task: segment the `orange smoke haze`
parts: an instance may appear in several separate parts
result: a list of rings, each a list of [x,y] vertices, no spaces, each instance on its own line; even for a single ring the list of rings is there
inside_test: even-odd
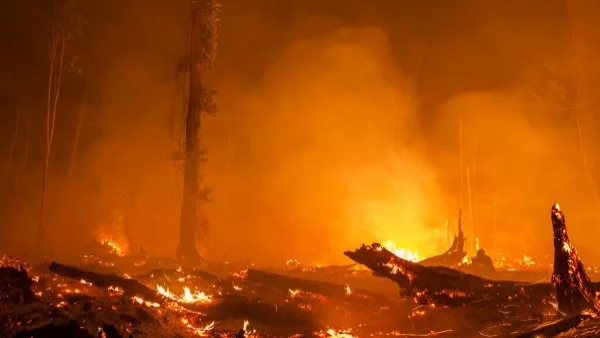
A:
[[[353,5],[343,10],[310,3],[284,10],[274,3],[224,2],[218,65],[206,81],[217,91],[218,116],[205,118],[201,137],[208,152],[204,184],[212,189],[213,201],[201,208],[209,221],[209,235],[199,246],[207,256],[222,260],[284,261],[291,258],[307,263],[345,263],[343,251],[367,243],[389,240],[426,258],[448,248],[449,231],[455,233],[457,212],[462,206],[464,226],[469,246],[477,236],[487,252],[542,257],[552,251],[548,207],[558,199],[569,221],[570,233],[587,262],[600,257],[594,246],[600,212],[585,172],[575,116],[546,107],[553,102],[539,95],[544,74],[567,63],[567,21],[532,7],[526,11],[533,23],[508,25],[483,5],[461,5],[463,16],[443,18],[413,8],[389,10]],[[141,246],[151,254],[172,255],[177,245],[182,181],[181,169],[174,160],[182,132],[183,83],[174,76],[185,46],[185,10],[164,5],[144,5],[144,15],[138,15],[140,9],[125,5],[106,19],[106,27],[88,35],[104,66],[90,81],[94,99],[86,109],[85,127],[101,130],[82,155],[78,178],[70,180],[58,173],[51,173],[48,213],[49,240],[56,253],[81,252],[97,228],[110,222],[110,212],[119,209],[128,225],[134,251]],[[12,208],[8,223],[23,225],[7,228],[5,246],[13,251],[28,245],[37,225],[36,196]],[[64,99],[62,111],[79,110],[79,101]],[[38,186],[36,169],[27,169],[30,187]],[[592,165],[597,152],[592,145],[584,144]],[[72,129],[55,137],[69,141]],[[415,18],[424,16],[427,27],[419,26]],[[545,10],[560,13],[561,4]]]

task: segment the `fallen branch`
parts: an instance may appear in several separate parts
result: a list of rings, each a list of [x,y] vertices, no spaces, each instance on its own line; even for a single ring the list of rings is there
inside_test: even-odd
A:
[[[96,286],[106,288],[110,286],[122,288],[124,293],[133,296],[143,296],[146,300],[154,302],[160,302],[165,300],[156,291],[134,280],[121,277],[114,275],[106,275],[84,270],[74,267],[53,262],[49,266],[49,270],[54,273],[62,276],[78,280],[84,279]]]

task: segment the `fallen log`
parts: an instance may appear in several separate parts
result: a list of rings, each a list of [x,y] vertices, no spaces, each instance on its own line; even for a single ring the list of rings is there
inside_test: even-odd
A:
[[[402,296],[413,297],[420,304],[434,304],[454,307],[485,301],[504,301],[509,299],[514,300],[521,298],[541,301],[545,296],[549,296],[553,292],[551,284],[525,284],[508,281],[493,281],[445,267],[428,267],[402,259],[398,257],[378,243],[374,243],[369,246],[362,245],[358,250],[345,252],[346,256],[355,261],[366,266],[376,274],[394,281],[400,287]]]
[[[494,281],[444,267],[428,267],[399,258],[376,242],[369,246],[362,245],[358,250],[345,252],[346,256],[372,270],[374,274],[394,281],[402,290],[403,295],[414,298],[419,303],[434,303],[447,306],[461,306],[484,300],[495,301],[526,299],[541,301],[556,290],[558,302],[558,311],[568,315],[573,315],[591,309],[598,313],[598,303],[593,295],[596,285],[590,281],[578,256],[577,252],[568,239],[564,217],[557,204],[552,207],[551,217],[554,231],[555,258],[554,265],[553,283],[525,284],[509,281]]]
[[[296,278],[268,272],[252,269],[248,269],[246,277],[246,281],[264,286],[268,286],[286,292],[290,290],[300,290],[322,295],[327,297],[350,302],[360,303],[366,305],[372,305],[372,303],[376,303],[381,306],[391,305],[391,302],[385,296],[362,290],[351,290],[348,285],[344,286],[326,282]]]
[[[233,318],[241,318],[250,320],[252,322],[259,322],[265,324],[283,324],[307,328],[317,328],[317,319],[313,313],[303,310],[292,304],[283,304],[265,303],[255,299],[251,299],[241,296],[227,296],[205,310],[205,314],[204,321],[220,321]]]
[[[61,264],[53,261],[48,267],[49,271],[62,276],[77,280],[83,279],[98,287],[107,288],[110,286],[122,288],[124,293],[133,296],[140,296],[149,301],[156,302],[160,302],[164,300],[156,291],[134,280],[114,275],[106,275],[84,270],[71,266]]]

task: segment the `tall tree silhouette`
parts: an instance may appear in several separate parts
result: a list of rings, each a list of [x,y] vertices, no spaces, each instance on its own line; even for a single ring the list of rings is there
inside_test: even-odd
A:
[[[188,95],[184,121],[185,127],[185,160],[183,178],[183,196],[181,208],[179,244],[177,250],[177,256],[191,258],[199,257],[196,245],[196,239],[198,235],[202,238],[206,233],[206,222],[199,211],[201,204],[207,197],[206,189],[202,189],[202,174],[203,152],[200,146],[200,133],[203,116],[216,113],[216,106],[214,102],[214,91],[207,87],[204,80],[204,75],[213,65],[216,58],[217,44],[217,34],[221,4],[219,0],[192,0],[190,6],[190,21],[188,37],[187,71],[188,75]]]

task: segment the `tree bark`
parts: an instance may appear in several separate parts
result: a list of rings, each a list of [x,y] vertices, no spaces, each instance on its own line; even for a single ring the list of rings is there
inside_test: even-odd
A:
[[[201,79],[197,69],[198,59],[193,47],[194,42],[197,38],[197,14],[194,10],[192,14],[188,39],[188,70],[189,74],[188,87],[188,101],[186,109],[185,128],[185,156],[183,184],[183,191],[180,220],[180,229],[179,244],[177,250],[177,256],[189,258],[197,258],[199,255],[196,247],[195,234],[198,224],[198,209],[199,179],[199,130],[201,125],[200,110],[197,104],[199,100],[197,88],[201,83]]]
[[[202,152],[200,146],[200,137],[201,123],[203,114],[214,114],[216,109],[213,99],[213,92],[205,86],[203,78],[204,72],[210,69],[216,57],[216,41],[218,21],[220,10],[220,0],[191,0],[191,17],[188,38],[188,98],[185,121],[185,159],[183,179],[183,198],[181,208],[179,244],[177,250],[177,256],[191,258],[199,258],[196,243],[197,233],[206,234],[206,228],[198,229],[199,224],[205,228],[205,222],[199,223],[201,215],[199,211],[201,187]]]
[[[596,300],[594,286],[591,281],[586,272],[583,264],[578,255],[577,249],[572,245],[567,234],[566,221],[563,213],[556,202],[551,209],[551,217],[553,230],[554,246],[554,265],[552,277],[552,282],[556,289],[556,293],[559,315],[570,316],[579,314],[586,310],[590,310],[600,313],[600,305]]]

